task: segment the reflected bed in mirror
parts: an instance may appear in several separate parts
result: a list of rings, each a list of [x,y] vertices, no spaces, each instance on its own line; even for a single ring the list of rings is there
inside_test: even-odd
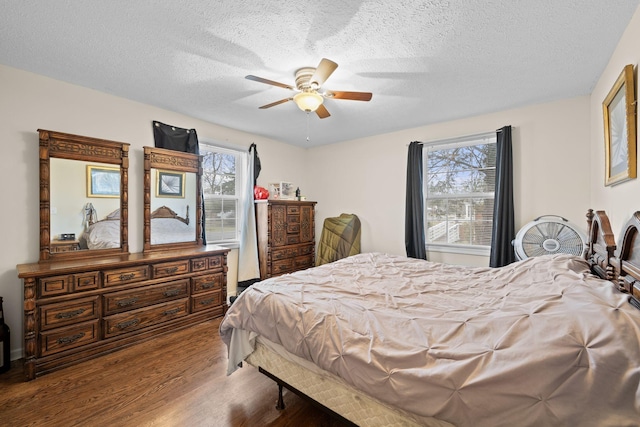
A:
[[[200,190],[201,168],[201,159],[198,155],[163,149],[148,147],[144,147],[144,165],[145,169],[144,184],[144,251],[186,248],[203,245],[202,237],[201,204],[202,198]]]
[[[161,244],[185,242],[195,242],[196,238],[195,224],[189,220],[189,205],[186,205],[186,217],[181,217],[175,212],[166,206],[162,206],[154,210],[151,214],[151,245]]]
[[[40,145],[40,261],[56,259],[99,256],[128,252],[127,226],[128,210],[128,158],[129,144],[118,142],[39,129]]]

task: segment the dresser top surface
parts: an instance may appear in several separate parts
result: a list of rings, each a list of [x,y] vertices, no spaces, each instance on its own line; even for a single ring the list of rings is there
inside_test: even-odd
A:
[[[196,248],[166,251],[157,251],[146,253],[135,253],[92,258],[72,259],[62,261],[44,262],[40,262],[17,265],[18,278],[45,276],[55,274],[63,274],[75,271],[85,271],[93,269],[101,269],[114,267],[118,267],[155,262],[161,262],[194,257],[226,254],[231,250],[223,246],[215,245],[208,245]]]

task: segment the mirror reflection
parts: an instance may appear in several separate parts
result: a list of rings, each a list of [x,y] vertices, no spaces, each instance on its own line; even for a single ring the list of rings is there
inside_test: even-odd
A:
[[[151,245],[172,243],[195,242],[197,238],[195,217],[196,209],[196,174],[192,172],[185,172],[151,168],[151,179],[150,202],[151,215],[150,228]]]
[[[120,168],[116,165],[59,158],[50,158],[50,236],[51,240],[50,251],[56,253],[88,249],[101,249],[120,248]]]

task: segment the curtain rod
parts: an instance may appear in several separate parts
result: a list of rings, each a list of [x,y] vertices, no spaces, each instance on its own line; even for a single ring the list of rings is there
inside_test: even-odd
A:
[[[445,143],[451,141],[457,141],[467,139],[480,138],[488,136],[492,136],[495,135],[495,132],[488,131],[488,132],[479,133],[475,134],[470,134],[462,136],[428,141],[422,142],[417,142],[421,145],[439,143],[437,144]],[[500,131],[499,128],[496,132]]]

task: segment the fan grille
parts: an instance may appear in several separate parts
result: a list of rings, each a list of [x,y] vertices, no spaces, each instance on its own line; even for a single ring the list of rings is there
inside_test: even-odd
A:
[[[526,226],[519,232],[515,242],[516,255],[521,259],[532,257],[559,253],[563,253],[580,256],[584,253],[586,237],[575,228],[567,222],[547,220],[543,221],[534,221]]]

